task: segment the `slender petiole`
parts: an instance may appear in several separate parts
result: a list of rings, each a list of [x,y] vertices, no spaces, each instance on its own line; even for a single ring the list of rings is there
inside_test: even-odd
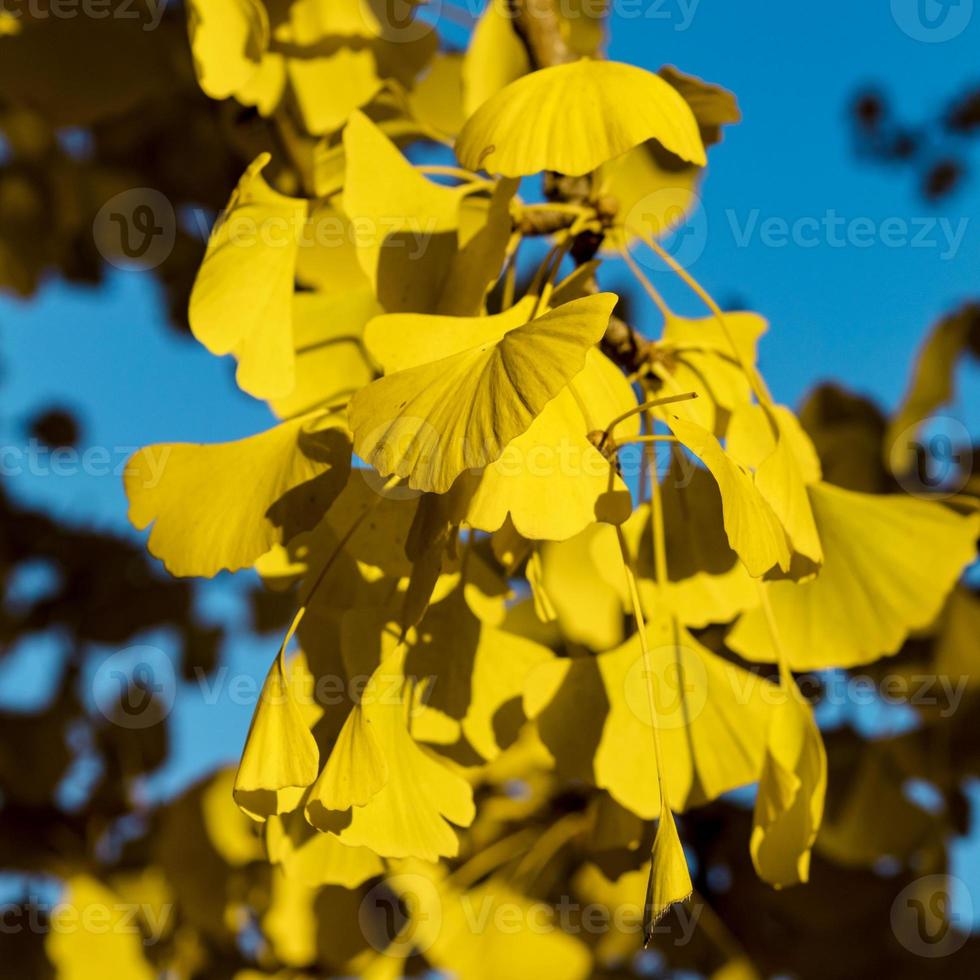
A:
[[[447,880],[459,889],[466,889],[485,876],[518,856],[526,853],[530,845],[538,836],[535,828],[527,827],[497,841],[493,844],[479,851],[463,865],[449,875]]]
[[[447,165],[425,164],[420,164],[415,168],[426,174],[455,177],[466,182],[481,181],[486,180],[478,174],[465,168]]]
[[[657,720],[656,698],[654,690],[654,670],[639,593],[627,544],[621,528],[617,524],[616,529],[633,616],[639,636],[644,670],[647,680],[646,688],[649,707],[659,792],[661,796],[662,807],[669,807],[663,773],[663,756]]]
[[[673,317],[673,312],[660,293],[642,270],[631,254],[627,244],[619,249],[620,254],[634,276],[666,319]]]
[[[670,443],[680,443],[676,436],[663,434],[648,434],[622,441],[617,444],[619,447],[635,444]]]
[[[773,644],[776,651],[780,681],[780,685],[786,690],[791,690],[795,685],[789,665],[788,657],[782,644],[774,614],[772,610],[765,584],[761,581],[757,582],[760,599],[760,603]]]
[[[772,405],[772,399],[753,366],[747,364],[733,337],[722,310],[710,295],[685,268],[658,243],[652,234],[648,234],[643,236],[646,243],[702,301],[718,322],[732,350],[733,354],[760,403],[766,405]]]
[[[635,415],[650,409],[698,398],[697,392],[687,392],[681,394],[654,399],[640,404],[612,420],[605,429],[605,438],[608,438],[619,424]]]

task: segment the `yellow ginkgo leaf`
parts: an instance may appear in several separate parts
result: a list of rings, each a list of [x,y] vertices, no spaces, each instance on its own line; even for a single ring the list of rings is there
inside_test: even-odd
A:
[[[739,556],[751,576],[760,577],[776,565],[785,570],[790,566],[790,551],[785,532],[778,518],[755,485],[752,475],[724,451],[716,438],[708,431],[695,423],[671,414],[666,422],[680,442],[703,462],[717,483],[721,494],[725,529],[732,548]]]
[[[389,375],[357,393],[350,404],[350,417],[357,453],[385,476],[398,474],[413,488],[444,494],[463,471],[482,468],[498,459],[509,442],[526,431],[549,402],[584,368],[587,350],[601,338],[617,297],[604,293],[574,301],[504,334],[497,343],[487,342],[433,362]]]
[[[929,335],[918,355],[915,369],[902,403],[891,422],[884,440],[886,466],[895,474],[904,474],[914,462],[909,451],[909,444],[934,412],[953,398],[955,385],[955,369],[959,359],[969,348],[971,337],[976,336],[979,311],[976,304],[968,304],[953,314],[942,319]]]
[[[594,657],[555,660],[532,671],[524,690],[524,713],[536,720],[540,735],[564,776],[585,780],[607,790],[618,803],[646,820],[662,812],[646,684],[654,683],[657,724],[665,760],[664,776],[671,807],[680,810],[699,805],[755,779],[761,767],[775,688],[771,683],[712,654],[668,616],[660,616],[646,627],[654,677],[647,678],[638,634],[617,649]]]
[[[551,594],[562,633],[569,641],[585,645],[599,652],[611,649],[622,642],[624,627],[624,607],[620,582],[622,578],[622,562],[615,530],[611,527],[594,524],[567,540],[544,543],[541,550],[543,581]],[[608,580],[599,569],[596,553],[606,554],[608,549],[614,558],[609,563],[615,577]]]
[[[365,804],[345,811],[311,810],[306,814],[319,830],[335,832],[342,844],[368,847],[379,855],[391,858],[416,857],[428,861],[458,854],[459,843],[450,823],[465,827],[471,823],[475,815],[471,786],[446,763],[415,741],[409,729],[409,707],[400,693],[405,687],[404,648],[398,648],[380,663],[365,688],[360,703],[366,725],[370,725],[387,766],[387,780]],[[378,781],[362,774],[359,783]]]
[[[669,808],[664,807],[661,812],[652,851],[650,871],[644,905],[644,941],[647,946],[654,937],[653,927],[674,905],[685,901],[691,896],[693,889],[686,858],[678,834],[674,817]]]
[[[235,800],[246,813],[258,819],[291,809],[299,801],[295,792],[309,786],[317,779],[319,754],[316,742],[304,717],[301,705],[304,690],[303,673],[294,669],[287,673],[284,650],[280,650],[266,678],[252,720],[234,786]],[[284,796],[279,796],[280,791],[287,791]]]
[[[794,552],[799,559],[791,577],[799,578],[811,575],[823,560],[823,553],[806,487],[820,479],[820,463],[812,443],[793,413],[784,406],[763,406],[755,404],[744,404],[735,410],[730,421],[726,445],[729,453],[742,464],[754,468],[756,486],[781,522]]]
[[[721,127],[740,122],[742,117],[735,95],[731,92],[717,85],[709,83],[695,76],[685,74],[672,66],[666,65],[657,73],[673,86],[683,96],[694,112],[705,146],[711,146],[722,140]]]
[[[346,174],[341,207],[352,223],[359,263],[370,281],[382,306],[389,312],[432,309],[443,288],[448,268],[456,251],[460,201],[469,189],[433,183],[413,167],[385,134],[360,111],[353,112],[344,130],[343,143],[346,156]]]
[[[273,868],[269,883],[271,892],[268,903],[261,920],[261,927],[278,962],[295,967],[315,961],[317,953],[317,918],[314,907],[317,892],[298,878],[289,876],[280,868]]]
[[[742,406],[733,413],[728,429],[726,446],[730,454],[744,466],[758,470],[773,453],[780,442],[785,443],[789,456],[789,460],[798,471],[800,481],[808,486],[819,481],[822,477],[820,460],[812,441],[793,412],[785,406],[775,405],[765,407],[754,404]]]
[[[784,696],[774,710],[767,742],[765,762],[759,785],[754,814],[750,848],[756,871],[762,879],[778,888],[808,881],[811,850],[820,826],[826,790],[827,770],[826,752],[810,707],[801,697],[794,682],[788,680],[783,690]]]
[[[235,805],[232,794],[235,780],[235,769],[226,769],[219,772],[204,788],[201,797],[202,819],[208,838],[215,849],[228,864],[238,867],[263,858],[262,842],[256,831],[256,824]]]
[[[757,584],[731,547],[724,528],[722,499],[716,483],[708,472],[685,458],[673,456],[669,470],[661,484],[667,577],[665,582],[656,582],[650,509],[646,504],[640,507],[623,530],[636,557],[640,597],[649,611],[670,610],[685,626],[702,628],[711,623],[729,623],[740,612],[759,604]],[[610,582],[621,582],[622,576],[615,542],[605,542],[605,559],[600,566]],[[624,589],[622,596],[624,608],[628,607],[629,597]]]
[[[364,39],[389,37],[395,40],[405,40],[399,33],[410,25],[414,10],[421,0],[405,0],[404,9],[393,10],[370,0],[296,0],[290,6],[289,14],[293,40],[300,45],[312,45],[331,37],[358,38]]]
[[[212,576],[224,568],[233,571],[249,566],[272,547],[314,527],[344,488],[350,472],[350,437],[343,428],[311,428],[308,416],[279,425],[259,435],[234,442],[209,445],[163,444],[146,447],[135,454],[126,466],[125,479],[130,521],[140,531],[153,524],[147,545],[151,553],[162,560],[170,573],[179,576]]]
[[[320,201],[312,206],[305,228],[297,258],[296,271],[297,282],[303,287],[323,296],[340,297],[351,291],[358,292],[371,286],[370,281],[360,265],[355,244],[356,234],[347,216],[331,201]],[[339,175],[342,181],[342,167]]]
[[[468,609],[462,589],[456,589],[448,598],[431,607],[419,628],[419,638],[409,645],[405,662],[406,672],[413,677],[434,677],[435,682],[424,698],[426,713],[437,712],[460,722],[462,732],[473,749],[485,760],[491,760],[516,739],[519,727],[525,720],[520,708],[520,698],[527,677],[535,668],[553,659],[551,651],[530,639],[500,630],[479,621]]]
[[[291,30],[291,40],[300,45],[306,46],[315,44],[330,36],[367,38],[377,36],[379,26],[370,5],[359,0],[296,0],[289,6],[289,22]]]
[[[530,70],[530,60],[524,43],[518,35],[508,9],[499,3],[489,3],[474,27],[462,66],[463,106],[466,118],[470,116],[489,98]]]
[[[295,57],[288,59],[288,74],[292,90],[295,95],[305,129],[312,135],[322,135],[336,131],[346,123],[351,113],[368,103],[383,86],[374,55],[370,48],[345,47],[338,48],[328,55],[319,55],[307,58]]]
[[[292,391],[286,396],[269,400],[273,411],[280,417],[294,417],[310,411],[317,407],[340,403],[376,376],[363,344],[363,328],[380,310],[372,290],[367,285],[338,294],[303,292],[295,294],[293,301],[296,382]]]
[[[617,204],[612,226],[606,234],[604,245],[613,249],[624,247],[637,239],[666,235],[682,224],[699,203],[697,191],[704,172],[699,166],[686,164],[654,141],[648,141],[602,166],[598,172],[599,193]],[[705,148],[721,140],[721,126],[739,121],[741,117],[734,96],[725,90],[666,66],[657,73],[681,94],[694,113]]]
[[[430,363],[482,345],[496,343],[510,331],[527,324],[532,317],[535,305],[535,297],[526,297],[504,312],[489,316],[436,316],[408,313],[383,315],[374,318],[367,325],[364,332],[365,345],[373,358],[380,364],[385,374],[391,374]]]
[[[496,183],[490,198],[474,195],[464,198],[460,208],[459,249],[452,259],[435,313],[470,317],[484,312],[487,295],[498,279],[511,242],[513,227],[511,203],[518,186],[518,180],[502,179]],[[560,305],[553,301],[552,306]]]
[[[416,119],[437,132],[449,137],[456,136],[464,121],[463,98],[461,77],[463,62],[462,56],[455,53],[438,53],[425,74],[418,80],[408,96],[408,103]]]
[[[707,471],[685,459],[687,471],[675,459],[661,484],[668,578],[665,583],[655,583],[649,504],[639,504],[622,529],[631,554],[635,556],[638,588],[643,607],[650,616],[671,612],[684,626],[702,628],[712,623],[727,623],[744,610],[758,605],[758,587],[730,546],[723,525],[721,500],[716,483]],[[630,608],[630,596],[624,579],[621,552],[615,530],[609,526],[595,525],[570,541],[546,545],[543,551],[545,578],[555,603],[563,633],[573,642],[584,643],[596,651],[608,650],[622,642],[624,617]]]
[[[815,579],[799,584],[777,581],[764,584],[791,670],[802,671],[859,666],[896,652],[911,630],[925,627],[934,619],[963,569],[975,558],[980,516],[962,517],[943,505],[902,495],[880,496],[853,492],[824,483],[815,483],[808,491],[824,554],[824,565]],[[775,662],[776,654],[762,610],[745,612],[726,641],[738,653],[753,661]]]
[[[272,114],[279,104],[285,91],[287,79],[287,62],[284,56],[277,52],[266,52],[258,68],[234,94],[237,101],[248,106],[254,106],[261,115],[268,116]]]
[[[706,160],[695,116],[682,96],[668,82],[640,68],[616,62],[586,60],[540,69],[511,83],[484,102],[465,124],[455,145],[458,158],[465,167],[517,177],[548,170],[570,175],[583,175],[645,141],[653,138],[682,159],[703,166]]]
[[[307,217],[307,202],[282,195],[271,188],[260,175],[271,156],[262,153],[245,172],[209,240],[207,250],[191,294],[189,316],[192,333],[213,355],[233,354],[239,363],[236,378],[241,389],[261,399],[288,395],[294,384],[292,320],[292,299],[299,237]]]
[[[608,909],[621,910],[622,914],[614,917],[607,928],[595,937],[594,953],[597,965],[612,969],[636,955],[639,944],[637,932],[642,923],[642,899],[649,881],[650,865],[648,861],[638,868],[625,871],[614,878],[608,877],[597,864],[590,862],[580,866],[573,879],[575,893],[585,902]]]
[[[933,847],[941,849],[944,830],[942,823],[906,795],[910,768],[908,758],[903,758],[903,743],[900,738],[871,742],[862,754],[849,781],[844,799],[822,823],[816,845],[818,851],[835,862],[850,867],[872,868],[884,855],[904,860],[912,860],[915,852],[921,853]],[[887,820],[881,820],[881,814],[887,814]]]
[[[446,879],[443,872],[415,862],[401,863],[387,881],[410,912],[409,936],[435,968],[461,980],[538,980],[545,975],[576,980],[589,976],[592,963],[588,948],[577,938],[564,932],[539,901],[533,901],[496,876],[465,892]]]
[[[673,315],[666,319],[659,345],[676,356],[696,352],[712,352],[736,360],[736,353],[750,365],[756,364],[758,341],[768,329],[768,322],[758,314],[744,311],[735,311],[723,313],[724,328],[716,317],[696,318],[686,318]]]
[[[308,813],[316,813],[323,809],[341,811],[357,806],[363,806],[382,788],[388,777],[388,765],[374,732],[370,718],[366,717],[362,705],[358,704],[353,707],[331,751],[327,762],[312,788],[306,807]]]
[[[258,70],[270,40],[270,26],[265,8],[259,0],[221,0],[209,2],[202,0],[191,0],[187,6],[188,28],[195,68],[201,88],[213,99],[225,99],[234,95],[245,86]]]
[[[130,978],[134,980],[153,980],[159,973],[144,956],[144,938],[128,905],[111,889],[91,876],[81,874],[68,878],[66,891],[58,905],[52,910],[53,919],[45,937],[44,949],[59,978],[66,980],[99,980],[107,976]],[[93,914],[98,914],[97,924]]]
[[[666,152],[654,141],[648,141],[602,165],[598,173],[600,193],[618,206],[603,246],[612,253],[641,239],[652,236],[658,239],[682,225],[698,202],[697,190],[703,171],[694,164],[677,169],[669,164],[677,159]]]
[[[525,576],[529,586],[534,607],[538,619],[545,623],[554,622],[558,617],[548,591],[543,582],[541,559],[539,549],[534,549],[527,561],[525,568]]]
[[[756,314],[747,312],[724,313],[725,330],[716,317],[698,318],[667,317],[660,340],[656,342],[657,361],[655,371],[664,383],[664,395],[695,392],[698,398],[671,406],[671,413],[697,423],[720,437],[724,435],[728,414],[751,402],[752,387],[739,362],[739,358],[750,366],[756,365],[758,340],[768,328],[767,321]]]
[[[589,349],[583,370],[544,408],[525,433],[514,439],[504,450],[500,458],[486,468],[465,512],[467,523],[481,530],[497,531],[509,516],[517,532],[529,540],[566,540],[598,520],[619,524],[629,518],[633,502],[623,480],[589,437],[604,430],[611,421],[637,406],[636,396],[623,373],[597,349]],[[616,428],[616,436],[624,440],[639,434],[639,415],[633,415]]]
[[[974,645],[980,633],[980,597],[964,585],[955,588],[949,597],[935,642],[934,669],[940,676],[959,677],[966,678],[969,689],[973,691],[980,683],[980,678],[974,671]]]
[[[281,866],[287,877],[296,878],[307,886],[336,885],[349,889],[357,888],[362,883],[381,874],[385,868],[382,859],[367,848],[347,846],[341,843],[335,835],[314,830],[306,821],[300,809],[282,817],[273,815],[264,823],[269,860]]]
[[[405,553],[405,545],[417,506],[417,497],[399,495],[379,496],[380,485],[374,472],[355,467],[344,489],[317,527],[292,539],[287,548],[278,545],[257,561],[254,567],[270,586],[282,592],[305,576],[311,582],[324,570],[326,562],[336,553],[336,557],[312,600],[312,607],[357,608],[369,603],[356,601],[365,585],[363,575],[373,580],[383,575],[398,579],[411,575],[412,565]],[[305,628],[301,623],[299,633],[301,639]]]

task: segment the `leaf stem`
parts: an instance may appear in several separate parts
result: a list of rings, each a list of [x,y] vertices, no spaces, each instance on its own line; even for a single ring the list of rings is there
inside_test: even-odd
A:
[[[795,685],[789,665],[788,657],[782,644],[777,623],[770,603],[769,596],[764,583],[760,579],[757,584],[760,597],[760,602],[776,653],[780,680],[780,684],[785,690],[789,690]]]
[[[449,875],[448,879],[455,887],[466,889],[486,875],[511,859],[525,852],[536,835],[535,829],[531,827],[525,828],[499,840],[474,855],[460,867]]]
[[[446,165],[428,164],[420,164],[415,167],[422,173],[437,176],[449,176],[458,178],[468,183],[476,181],[486,182],[486,179],[482,177],[477,173],[464,168]]]
[[[617,425],[637,414],[652,408],[660,407],[679,402],[691,400],[699,396],[694,392],[687,392],[681,394],[653,399],[637,405],[614,419],[606,426],[605,433],[606,439],[610,436]]]
[[[762,383],[758,373],[752,365],[747,364],[733,337],[723,312],[711,296],[684,267],[659,244],[653,235],[649,233],[643,236],[646,243],[681,279],[702,301],[718,322],[729,344],[736,359],[759,402],[767,407],[772,405],[771,395]]]
[[[670,443],[678,443],[679,441],[675,436],[663,434],[647,434],[618,442],[616,446],[620,447],[637,444]]]
[[[672,318],[674,314],[660,292],[656,289],[631,254],[628,245],[620,247],[619,252],[634,276],[658,308],[665,319]]]
[[[663,773],[663,756],[657,720],[653,665],[646,630],[646,625],[636,581],[631,565],[630,555],[622,529],[617,524],[616,531],[634,620],[639,636],[644,670],[647,680],[646,688],[649,707],[659,791],[661,799],[661,809],[670,808]]]

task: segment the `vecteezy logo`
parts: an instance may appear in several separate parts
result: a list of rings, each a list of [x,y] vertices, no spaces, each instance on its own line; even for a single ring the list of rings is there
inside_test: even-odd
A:
[[[361,15],[364,23],[386,41],[405,43],[417,41],[432,32],[441,12],[441,0],[430,0],[422,6],[413,0],[361,0]],[[420,10],[424,10],[425,18],[417,16]]]
[[[162,651],[152,646],[134,646],[115,653],[104,661],[95,674],[92,687],[95,704],[102,715],[112,723],[128,729],[145,729],[162,722],[172,710],[176,695],[176,677],[170,658]]]
[[[93,234],[98,251],[109,263],[118,268],[154,269],[168,258],[173,248],[176,235],[176,217],[172,204],[161,192],[148,188],[135,188],[116,195],[105,203],[96,216],[93,226]]]
[[[131,216],[121,212],[110,212],[110,220],[118,225],[122,251],[128,259],[141,259],[146,255],[156,236],[166,233],[164,227],[156,222],[155,215],[150,205],[142,204],[135,208]],[[131,242],[130,237],[130,230],[137,232],[140,237]]]
[[[965,943],[970,934],[969,923],[972,919],[973,906],[971,896],[964,882],[950,875],[938,874],[917,879],[903,889],[894,900],[891,911],[891,923],[894,934],[900,943],[913,954],[927,958],[940,958],[957,952]],[[963,927],[957,929],[957,923],[963,923]]]
[[[624,218],[623,227],[628,239],[653,235],[660,245],[681,267],[688,269],[696,263],[703,253],[707,243],[708,231],[707,214],[699,197],[689,186],[679,185],[675,187],[665,186],[645,195],[634,204]],[[649,268],[660,271],[663,267],[662,261],[646,249],[636,249],[635,258]]]
[[[634,660],[624,677],[624,692],[626,703],[635,716],[645,725],[651,726],[654,715],[657,727],[663,730],[686,729],[702,712],[708,699],[708,679],[702,658],[693,650],[681,644],[657,647],[649,652],[649,670],[645,658],[641,655]]]
[[[959,420],[946,416],[936,416],[924,423],[916,423],[908,427],[894,440],[889,453],[889,466],[893,475],[905,491],[914,496],[924,496],[935,499],[954,496],[964,488],[972,474],[971,438],[968,430]]]
[[[899,27],[912,39],[927,43],[940,43],[954,39],[963,33],[972,20],[974,0],[891,0],[892,15]]]
[[[438,937],[442,922],[442,908],[438,890],[432,881],[422,875],[410,874],[399,874],[390,877],[370,889],[360,903],[358,917],[362,934],[371,946],[381,952],[403,959],[413,953],[424,953]]]

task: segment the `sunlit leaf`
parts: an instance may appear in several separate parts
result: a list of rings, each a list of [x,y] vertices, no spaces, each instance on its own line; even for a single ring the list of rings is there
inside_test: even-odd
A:
[[[640,68],[616,62],[585,60],[542,69],[516,80],[492,96],[466,121],[455,146],[462,165],[514,177],[550,170],[572,175],[584,174],[651,138],[681,158],[703,166],[706,160],[695,117],[686,101],[666,81]]]

